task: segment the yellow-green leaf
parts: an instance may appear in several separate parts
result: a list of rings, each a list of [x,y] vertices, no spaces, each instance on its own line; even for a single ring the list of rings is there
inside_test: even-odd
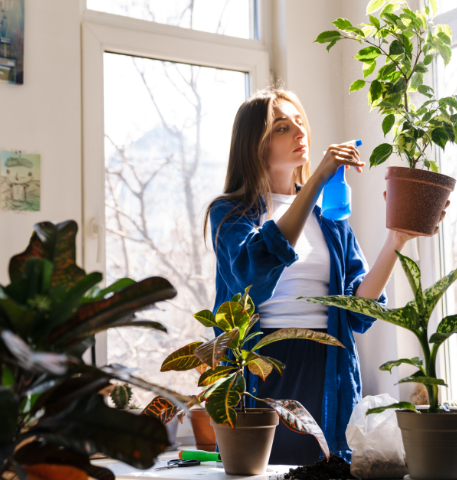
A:
[[[350,93],[354,91],[357,91],[363,88],[366,84],[367,83],[363,80],[357,80],[353,82],[350,87]]]
[[[229,346],[232,342],[239,334],[239,328],[234,328],[234,329],[219,336],[208,342],[199,345],[195,352],[195,356],[199,358],[201,362],[207,364],[214,370],[219,362],[226,352]]]
[[[210,369],[203,373],[199,379],[198,386],[207,386],[211,385],[221,378],[226,377],[230,373],[237,367],[234,366],[219,366],[214,369]]]
[[[392,404],[388,406],[379,407],[367,410],[366,415],[374,414],[378,414],[383,412],[388,409],[396,409],[405,410],[405,409],[413,411],[419,414],[420,414],[420,412],[416,410],[415,406],[408,402],[401,402],[393,404]]]
[[[366,12],[367,15],[372,13],[376,11],[381,8],[384,4],[386,0],[371,0],[367,7]]]
[[[453,334],[457,333],[457,315],[452,315],[444,318],[440,323],[437,329],[437,332],[431,336],[429,342],[437,344],[439,346]]]
[[[278,341],[290,339],[297,339],[310,340],[329,345],[344,347],[335,337],[323,332],[317,332],[309,329],[301,328],[283,328],[277,330],[271,334],[264,337],[252,348],[252,351],[256,350],[271,343]],[[326,298],[325,296],[320,298]]]
[[[203,310],[193,315],[193,317],[197,319],[200,323],[206,327],[218,327],[215,317],[211,311],[207,310]]]
[[[202,363],[199,358],[195,354],[195,350],[204,342],[194,342],[177,350],[171,354],[166,358],[162,364],[161,368],[161,372],[169,371],[171,370],[182,371],[189,370],[198,366]]]
[[[398,366],[402,364],[407,364],[415,366],[422,369],[423,363],[422,359],[418,357],[413,357],[415,358],[409,359],[404,358],[394,361],[390,361],[385,363],[379,367],[380,370],[385,371],[389,371],[389,373],[392,373],[392,368]]]

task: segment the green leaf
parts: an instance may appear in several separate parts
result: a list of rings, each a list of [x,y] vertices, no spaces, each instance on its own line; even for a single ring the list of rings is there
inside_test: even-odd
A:
[[[371,46],[363,49],[359,51],[359,52],[356,56],[352,57],[363,62],[371,62],[376,59],[381,55],[381,51],[376,47]]]
[[[257,331],[259,332],[254,332],[250,334],[244,339],[243,344],[243,345],[251,340],[257,336],[263,334],[263,332]]]
[[[382,85],[379,81],[375,80],[371,83],[371,84],[368,95],[368,100],[371,105],[377,100],[381,97],[382,91]]]
[[[214,383],[218,380],[225,377],[234,370],[235,366],[218,366],[214,369],[209,369],[201,375],[198,382],[198,386],[208,386]]]
[[[381,8],[384,4],[386,0],[371,0],[367,7],[366,12],[367,15],[372,13],[376,11]]]
[[[425,66],[418,64],[417,66],[416,64],[415,71],[418,73],[427,73],[429,71]]]
[[[337,307],[357,313],[363,314],[375,318],[383,320],[410,330],[414,332],[419,328],[419,325],[416,313],[413,307],[409,305],[405,307],[397,309],[387,309],[374,300],[359,297],[338,295],[337,296],[315,297],[301,297],[313,303],[317,303],[329,306]]]
[[[410,410],[420,414],[420,412],[416,410],[415,406],[408,402],[401,402],[393,404],[392,404],[388,406],[379,407],[367,410],[366,415],[374,414],[378,414],[383,412],[388,409]]]
[[[415,295],[415,299],[421,315],[425,315],[425,306],[421,283],[421,274],[420,270],[418,266],[414,261],[397,251],[395,251],[400,260],[403,269],[405,273],[414,295]],[[429,317],[425,317],[426,324],[425,322],[424,328],[427,325]]]
[[[219,362],[226,352],[232,342],[239,334],[239,330],[236,326],[234,329],[219,336],[208,342],[206,342],[199,346],[195,351],[195,355],[204,363],[210,366],[214,370]]]
[[[449,386],[442,379],[438,379],[434,377],[423,376],[423,372],[419,371],[422,375],[412,375],[399,380],[398,384],[407,383],[420,383],[425,385],[438,386]]]
[[[153,417],[136,415],[109,407],[105,404],[102,395],[89,395],[79,399],[58,415],[41,418],[38,423],[27,431],[26,436],[31,437],[36,435],[54,444],[61,445],[81,454],[90,455],[100,452],[140,469],[148,469],[153,465],[155,460],[168,444],[166,430],[160,421]]]
[[[439,173],[439,168],[436,162],[434,161],[429,161],[429,168],[434,172]]]
[[[168,356],[163,362],[161,368],[160,372],[171,371],[169,370],[183,371],[190,370],[201,365],[201,361],[195,354],[196,349],[204,343],[202,342],[193,342],[177,350]]]
[[[371,61],[373,62],[365,62],[363,66],[363,70],[364,78],[372,74],[376,67],[376,61]]]
[[[400,77],[393,87],[392,92],[393,93],[403,93],[406,91],[407,87],[406,80],[402,77]]]
[[[293,400],[275,400],[267,398],[262,400],[264,402],[275,410],[284,424],[290,429],[296,432],[313,435],[317,440],[327,461],[329,461],[330,453],[328,445],[322,430],[314,419],[304,406],[297,401]]]
[[[418,88],[419,93],[420,93],[429,97],[430,98],[433,96],[434,92],[434,91],[432,88],[425,85],[420,85]]]
[[[453,126],[452,126],[446,122],[443,122],[442,125],[450,141],[454,143],[455,141],[455,135]]]
[[[432,130],[432,138],[433,142],[443,149],[445,148],[446,144],[448,141],[448,136],[446,132],[443,127],[439,127]]]
[[[37,223],[34,227],[34,232],[32,236],[28,247],[24,252],[11,258],[9,266],[9,274],[12,282],[20,280],[24,271],[26,262],[30,258],[35,257],[48,260],[54,265],[52,276],[51,286],[64,285],[68,287],[74,286],[78,282],[85,276],[85,272],[75,264],[76,254],[76,245],[75,241],[78,228],[77,223],[73,221],[63,222],[64,223],[55,224],[48,222]]]
[[[246,358],[247,366],[250,372],[255,375],[259,376],[264,382],[273,369],[273,365],[269,362],[265,360],[262,356],[257,354],[254,352],[248,352],[248,357]]]
[[[243,308],[247,311],[249,315],[253,315],[255,310],[255,307],[253,302],[250,296],[249,297],[249,292],[252,286],[247,286],[249,287],[246,287],[245,291],[239,302]]]
[[[399,40],[395,40],[390,44],[389,53],[391,55],[398,55],[404,53],[405,49]]]
[[[436,15],[438,11],[438,7],[437,0],[429,0],[429,3],[432,9],[433,15],[433,17],[436,16]]]
[[[326,49],[329,53],[330,51],[330,50],[335,44],[336,46],[336,44],[338,40],[336,39],[334,40],[327,45]]]
[[[108,295],[112,293],[116,293],[133,284],[136,283],[133,279],[127,278],[123,278],[118,280],[109,286],[104,289],[98,289],[91,294],[89,294],[83,299],[83,303],[89,301],[96,301],[104,299]]]
[[[249,324],[247,329],[246,330],[245,335],[247,335],[254,325],[258,322],[260,318],[259,314],[255,314],[251,316]]]
[[[431,336],[429,342],[435,344],[440,345],[452,335],[457,333],[457,315],[452,315],[444,318],[440,323],[437,329],[436,333]]]
[[[177,293],[173,286],[166,279],[159,277],[150,277],[131,285],[105,299],[83,304],[70,320],[51,332],[46,341],[54,345],[58,348],[70,348],[76,343],[75,337],[79,339],[85,335],[90,336],[90,332],[105,326],[113,327],[130,319],[135,312],[142,310],[158,302],[173,298]]]
[[[429,54],[424,57],[424,62],[423,60],[424,65],[428,65],[432,63],[434,56],[435,55]]]
[[[325,31],[318,36],[314,42],[315,43],[321,43],[321,44],[333,42],[334,40],[338,40],[342,38],[340,32],[336,31]]]
[[[444,45],[437,45],[437,49],[443,60],[446,67],[450,62],[452,56],[452,52],[450,48],[448,46]]]
[[[437,35],[443,42],[444,43],[449,46],[451,45],[451,38],[443,32],[438,32]]]
[[[392,373],[392,368],[398,366],[402,364],[407,364],[415,366],[422,369],[423,363],[422,359],[418,357],[413,357],[415,358],[409,359],[404,358],[394,361],[390,361],[385,363],[379,367],[380,370],[385,371],[389,371],[389,373]]]
[[[216,321],[216,319],[212,312],[208,310],[203,310],[193,315],[193,317],[197,319],[200,323],[206,327],[218,327],[218,325]]]
[[[238,302],[225,302],[219,307],[215,317],[217,325],[223,330],[227,332],[231,331],[233,328],[238,327],[241,340],[243,339],[250,321],[250,317],[246,310]]]
[[[0,433],[0,442],[4,443],[12,441],[16,432],[18,419],[19,419],[19,400],[16,394],[9,389],[4,387],[0,387],[0,420],[1,424]]]
[[[416,89],[423,84],[423,74],[421,73],[414,73],[412,77],[411,83],[410,86],[412,89]]]
[[[229,377],[215,389],[207,399],[206,404],[206,409],[211,418],[218,424],[223,425],[223,424],[227,425],[231,428],[235,428],[236,422],[236,414],[234,407],[240,402],[240,393],[244,393],[245,389],[245,382],[244,378],[241,374],[237,373]]]
[[[390,114],[384,118],[382,125],[383,133],[384,131],[384,136],[390,131],[395,123],[395,116],[394,114]]]
[[[378,29],[382,28],[381,27],[380,22],[378,18],[371,15],[369,15],[370,23]]]
[[[356,91],[361,89],[365,86],[366,82],[363,80],[357,80],[353,82],[350,87],[350,92]]]
[[[338,18],[338,19],[332,22],[331,23],[335,25],[338,29],[343,30],[348,27],[351,28],[352,26],[351,22],[349,20],[342,18]]]
[[[382,67],[381,67],[378,73],[378,77],[376,78],[384,80],[391,74],[396,71],[396,66],[393,62]]]
[[[386,143],[382,144],[375,148],[370,157],[370,167],[379,165],[383,163],[390,157],[393,152],[393,148],[392,145]]]
[[[345,347],[334,337],[324,332],[317,332],[309,329],[301,328],[282,328],[262,338],[252,349],[252,351],[256,350],[271,343],[278,341],[290,339],[297,339],[310,340],[329,345]],[[303,296],[298,298],[304,298]]]

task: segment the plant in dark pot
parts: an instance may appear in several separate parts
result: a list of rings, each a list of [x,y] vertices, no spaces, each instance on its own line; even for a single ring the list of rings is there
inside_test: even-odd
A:
[[[262,474],[266,470],[276,427],[280,420],[291,429],[299,433],[310,434],[315,436],[327,460],[330,454],[325,438],[320,428],[310,414],[298,401],[290,400],[258,399],[246,391],[244,372],[246,366],[252,374],[257,375],[264,381],[274,368],[282,375],[285,365],[273,358],[262,356],[258,351],[264,346],[277,341],[291,339],[311,340],[329,345],[344,347],[337,339],[325,333],[302,328],[280,329],[269,335],[262,337],[256,345],[250,350],[243,348],[248,341],[263,332],[249,333],[252,327],[259,319],[259,315],[254,313],[254,305],[248,293],[249,286],[243,295],[239,294],[221,305],[215,315],[208,309],[195,314],[195,318],[206,327],[216,327],[225,332],[211,341],[191,343],[174,352],[164,360],[161,371],[177,370],[182,371],[200,367],[204,370],[197,384],[205,389],[191,403],[204,403],[215,433],[225,471],[229,474],[247,475]],[[250,409],[245,407],[245,398],[246,394],[272,408],[258,408]]]
[[[0,477],[34,480],[88,478],[115,479],[111,471],[91,464],[88,457],[95,453],[102,453],[141,469],[150,468],[168,443],[165,427],[156,419],[138,416],[108,406],[99,392],[110,386],[110,380],[115,379],[167,396],[175,402],[186,402],[190,399],[131,375],[125,369],[110,367],[99,368],[85,364],[81,356],[94,342],[95,333],[114,327],[136,326],[166,331],[160,323],[148,320],[135,321],[134,312],[150,307],[155,303],[176,296],[176,291],[168,281],[160,277],[148,278],[140,282],[123,279],[104,289],[97,287],[103,276],[96,272],[87,274],[75,264],[75,240],[78,227],[73,220],[55,225],[48,222],[36,224],[27,250],[11,259],[9,266],[10,284],[0,288]]]
[[[340,40],[358,41],[363,47],[354,58],[363,63],[363,79],[356,80],[350,87],[350,92],[359,90],[369,84],[368,101],[371,108],[378,108],[379,114],[383,117],[382,128],[384,136],[393,129],[393,143],[384,143],[375,148],[370,158],[370,167],[384,163],[394,152],[407,161],[408,167],[386,167],[387,228],[403,232],[429,236],[433,235],[449,196],[455,186],[455,179],[439,173],[437,163],[430,157],[433,144],[444,150],[448,142],[454,142],[457,134],[457,95],[437,99],[432,88],[424,84],[424,76],[429,70],[435,54],[439,54],[448,66],[452,53],[450,48],[452,32],[448,25],[433,25],[433,19],[437,11],[437,0],[430,0],[423,10],[412,12],[406,0],[371,0],[367,6],[368,23],[354,27],[348,19],[340,18],[332,22],[338,30],[322,32],[315,41],[319,43],[328,43],[328,52]],[[416,96],[413,104],[410,96],[413,92]],[[379,18],[373,15],[380,8]],[[381,67],[383,57],[385,61]]]
[[[406,455],[406,459],[411,479],[418,480],[457,480],[457,458],[455,451],[457,444],[457,411],[450,412],[439,405],[438,390],[439,386],[447,386],[442,379],[436,377],[436,360],[440,346],[452,335],[457,332],[457,314],[443,318],[434,333],[429,332],[429,319],[435,307],[446,291],[457,278],[457,269],[428,288],[422,291],[420,271],[416,263],[409,258],[397,252],[416,299],[402,308],[388,309],[380,306],[376,301],[354,296],[300,297],[312,302],[337,307],[383,320],[411,331],[417,338],[422,348],[423,358],[400,359],[384,363],[379,369],[390,372],[396,365],[407,364],[417,367],[417,372],[400,380],[399,383],[415,382],[425,385],[428,393],[429,403],[428,410],[416,410],[415,406],[407,402],[402,402],[385,407],[369,410],[367,414],[380,413],[388,408],[400,409],[397,413],[398,423],[401,429]]]

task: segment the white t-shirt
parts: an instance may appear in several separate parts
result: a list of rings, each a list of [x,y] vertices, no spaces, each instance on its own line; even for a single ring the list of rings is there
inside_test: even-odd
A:
[[[303,300],[295,300],[300,296],[312,297],[329,295],[330,263],[330,256],[326,241],[315,215],[311,213],[306,223],[303,231],[294,249],[299,259],[290,266],[285,268],[280,278],[272,297],[268,300],[259,305],[261,327],[268,328],[284,328],[288,327],[307,328],[328,328],[328,307]],[[290,206],[297,195],[272,194],[273,212],[272,218],[275,222],[280,219]],[[268,219],[266,212],[261,219],[261,225]]]

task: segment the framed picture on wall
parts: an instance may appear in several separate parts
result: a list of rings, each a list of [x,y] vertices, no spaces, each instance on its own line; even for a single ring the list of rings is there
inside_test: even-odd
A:
[[[25,8],[24,4],[25,0],[0,0],[0,82],[18,84],[23,84],[23,68],[24,46],[24,16]]]

